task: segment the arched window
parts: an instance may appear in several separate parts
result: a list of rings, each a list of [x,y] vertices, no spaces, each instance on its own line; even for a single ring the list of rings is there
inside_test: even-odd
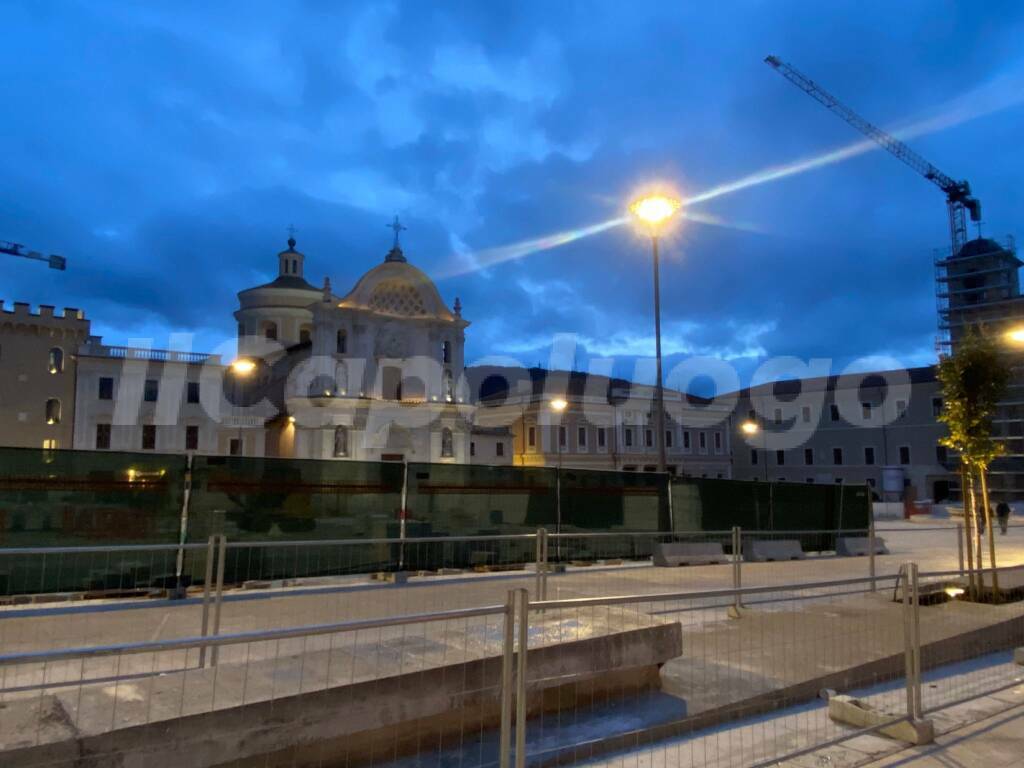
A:
[[[61,404],[59,399],[51,398],[46,401],[45,410],[45,419],[47,424],[52,425],[60,424],[61,418]]]
[[[264,335],[266,339],[271,340],[277,340],[278,336],[278,329],[276,323],[269,322],[265,324],[264,331]]]
[[[451,364],[451,342],[446,340],[442,344],[442,364]]]
[[[304,344],[311,342],[311,329],[307,326],[303,326],[305,327],[300,328],[299,337],[299,342]]]
[[[452,402],[454,398],[453,380],[451,370],[445,370],[444,375],[444,397],[447,402]]]
[[[238,325],[238,336],[241,337],[245,336],[245,328],[244,324],[240,323]]]
[[[346,330],[342,329],[337,331],[336,344],[336,352],[340,354],[347,354],[347,335]]]
[[[441,456],[445,458],[454,456],[453,445],[453,436],[452,431],[449,427],[442,428],[441,439]]]
[[[336,426],[334,433],[334,457],[344,457],[348,456],[348,432],[346,426]]]
[[[54,347],[49,350],[48,363],[48,370],[50,374],[58,374],[63,372],[64,368],[64,354],[62,349],[58,347]]]

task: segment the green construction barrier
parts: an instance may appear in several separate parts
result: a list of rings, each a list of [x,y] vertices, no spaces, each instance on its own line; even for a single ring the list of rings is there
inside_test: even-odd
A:
[[[174,544],[178,541],[184,496],[186,457],[176,455],[12,448],[0,448],[0,548],[106,546],[111,545]],[[123,553],[56,553],[44,555],[3,554],[0,558],[0,595],[64,591],[117,591],[169,585],[174,578],[177,552],[166,550]]]

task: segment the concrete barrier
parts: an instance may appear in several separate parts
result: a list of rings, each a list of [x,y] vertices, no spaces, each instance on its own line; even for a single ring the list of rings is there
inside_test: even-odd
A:
[[[870,554],[870,549],[869,537],[838,537],[836,544],[836,554],[839,556],[865,556]],[[875,536],[874,554],[890,554],[883,539]]]
[[[744,541],[742,550],[744,560],[750,562],[759,562],[793,560],[804,560],[806,556],[798,539],[759,540],[749,540]]]
[[[692,564],[711,564],[728,562],[721,542],[670,542],[668,543],[655,543],[653,551],[653,565],[663,567],[671,567]]]

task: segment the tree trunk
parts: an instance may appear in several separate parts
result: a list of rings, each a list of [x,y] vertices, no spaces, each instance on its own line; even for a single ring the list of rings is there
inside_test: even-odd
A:
[[[965,539],[967,560],[968,594],[973,600],[976,595],[975,588],[973,508],[971,504],[973,499],[969,492],[969,478],[966,465],[961,461],[960,469],[961,481],[961,493],[964,516]]]
[[[984,584],[983,571],[984,567],[982,555],[981,536],[979,525],[979,513],[976,492],[975,478],[973,468],[969,467],[967,473],[969,491],[971,502],[971,512],[972,526],[970,547],[974,550],[975,568],[975,599],[980,599]]]
[[[981,486],[984,513],[987,530],[989,549],[989,558],[992,575],[993,601],[997,604],[1001,602],[1001,598],[998,580],[995,544],[991,513],[988,495],[987,482],[987,474],[985,466],[978,469]]]

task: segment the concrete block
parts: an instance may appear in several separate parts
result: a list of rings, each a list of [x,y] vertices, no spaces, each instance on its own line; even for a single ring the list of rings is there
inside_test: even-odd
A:
[[[876,732],[889,737],[916,745],[928,744],[934,740],[934,728],[931,720],[909,720],[901,715],[876,709],[870,703],[845,695],[836,695],[829,698],[828,715],[833,721],[859,728],[866,728],[884,725]]]
[[[721,542],[669,542],[667,543],[655,543],[653,551],[653,562],[654,566],[669,567],[691,564],[710,564],[727,562]]]
[[[836,544],[836,554],[839,556],[865,556],[870,554],[870,542],[869,537],[838,537]],[[874,554],[890,554],[883,539],[876,536],[875,540]]]
[[[783,561],[788,560],[804,560],[806,556],[798,539],[789,539],[753,540],[749,539],[743,542],[743,559],[749,562]]]

